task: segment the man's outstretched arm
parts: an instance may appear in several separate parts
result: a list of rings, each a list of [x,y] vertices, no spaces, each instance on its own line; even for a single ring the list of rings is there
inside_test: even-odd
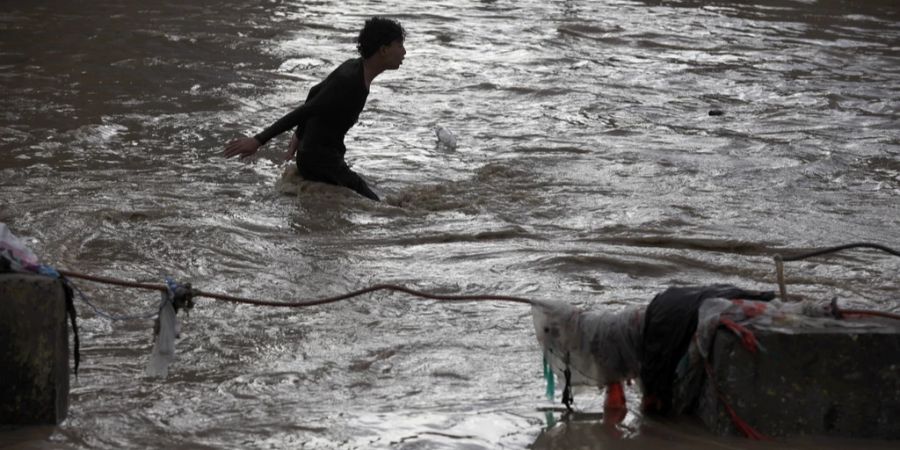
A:
[[[243,158],[251,156],[257,152],[259,148],[264,145],[275,136],[297,126],[313,115],[319,112],[324,107],[322,102],[311,101],[304,104],[284,116],[264,130],[253,137],[243,137],[233,140],[225,148],[224,155],[227,159],[236,156]]]
[[[225,147],[224,156],[228,158],[239,155],[243,158],[251,156],[257,152],[259,148],[278,135],[305,122],[309,117],[317,115],[346,103],[346,93],[340,83],[326,81],[312,88],[310,96],[305,103],[284,116],[261,132],[252,137],[243,137],[232,141]],[[296,151],[293,142],[289,149]]]

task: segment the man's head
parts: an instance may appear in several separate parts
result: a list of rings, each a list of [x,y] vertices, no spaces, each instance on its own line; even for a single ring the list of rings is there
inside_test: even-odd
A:
[[[357,48],[361,56],[365,59],[373,57],[383,58],[388,68],[394,69],[398,68],[405,54],[404,41],[407,34],[400,23],[394,20],[376,16],[367,20],[359,34],[357,41]]]

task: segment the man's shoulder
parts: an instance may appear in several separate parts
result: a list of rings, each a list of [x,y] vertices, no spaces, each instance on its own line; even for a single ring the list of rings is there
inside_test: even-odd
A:
[[[343,80],[356,80],[360,75],[362,64],[361,58],[353,58],[345,61],[334,70],[330,76],[330,78],[339,78]]]

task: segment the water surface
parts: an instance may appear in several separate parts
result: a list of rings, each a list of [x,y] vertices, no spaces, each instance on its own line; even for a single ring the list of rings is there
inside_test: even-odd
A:
[[[667,286],[723,282],[756,289],[774,289],[772,254],[859,241],[898,246],[900,227],[900,10],[893,1],[513,1],[319,1],[68,2],[6,1],[0,25],[0,217],[49,264],[87,273],[157,283],[168,275],[208,291],[286,301],[338,294],[374,283],[393,283],[440,293],[513,295],[558,300],[613,310],[644,303]],[[596,422],[602,399],[593,393],[576,396],[579,419],[550,428],[561,416],[544,397],[541,360],[527,307],[498,303],[441,304],[394,294],[375,294],[349,302],[305,310],[266,309],[201,300],[184,325],[171,375],[163,382],[142,377],[151,342],[150,322],[109,323],[81,305],[82,367],[72,386],[70,417],[59,427],[4,432],[2,439],[37,448],[445,448],[567,448],[588,442],[601,448],[757,448],[748,441],[714,438],[692,423],[655,423],[631,413],[619,430],[622,442]],[[347,137],[349,161],[387,201],[375,204],[344,189],[307,183],[293,196],[278,191],[287,134],[273,141],[251,162],[222,159],[223,144],[240,134],[254,134],[302,101],[308,89],[354,52],[354,37],[365,18],[376,13],[398,18],[409,31],[403,68],[377,78],[359,123]],[[898,311],[898,259],[861,251],[787,265],[791,292],[857,307]],[[131,314],[153,309],[156,294],[80,282],[85,293],[110,313]],[[795,439],[784,448],[853,448],[855,441]],[[437,145],[434,127],[445,126],[460,137],[456,150]]]

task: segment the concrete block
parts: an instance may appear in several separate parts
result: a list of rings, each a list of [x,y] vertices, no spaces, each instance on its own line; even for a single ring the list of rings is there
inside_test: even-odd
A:
[[[66,417],[68,406],[69,380],[69,352],[64,288],[61,281],[47,277],[28,274],[0,273],[0,424],[22,425],[43,424],[58,424]]]
[[[871,321],[860,327],[849,328],[830,326],[791,329],[756,327],[751,328],[765,352],[753,354],[747,351],[730,332],[720,329],[715,338],[711,361],[719,390],[743,420],[765,435],[776,437],[807,435],[821,435],[863,438],[900,439],[900,327],[894,323]],[[708,428],[720,435],[739,433],[718,397],[708,377],[700,396],[697,414]]]

